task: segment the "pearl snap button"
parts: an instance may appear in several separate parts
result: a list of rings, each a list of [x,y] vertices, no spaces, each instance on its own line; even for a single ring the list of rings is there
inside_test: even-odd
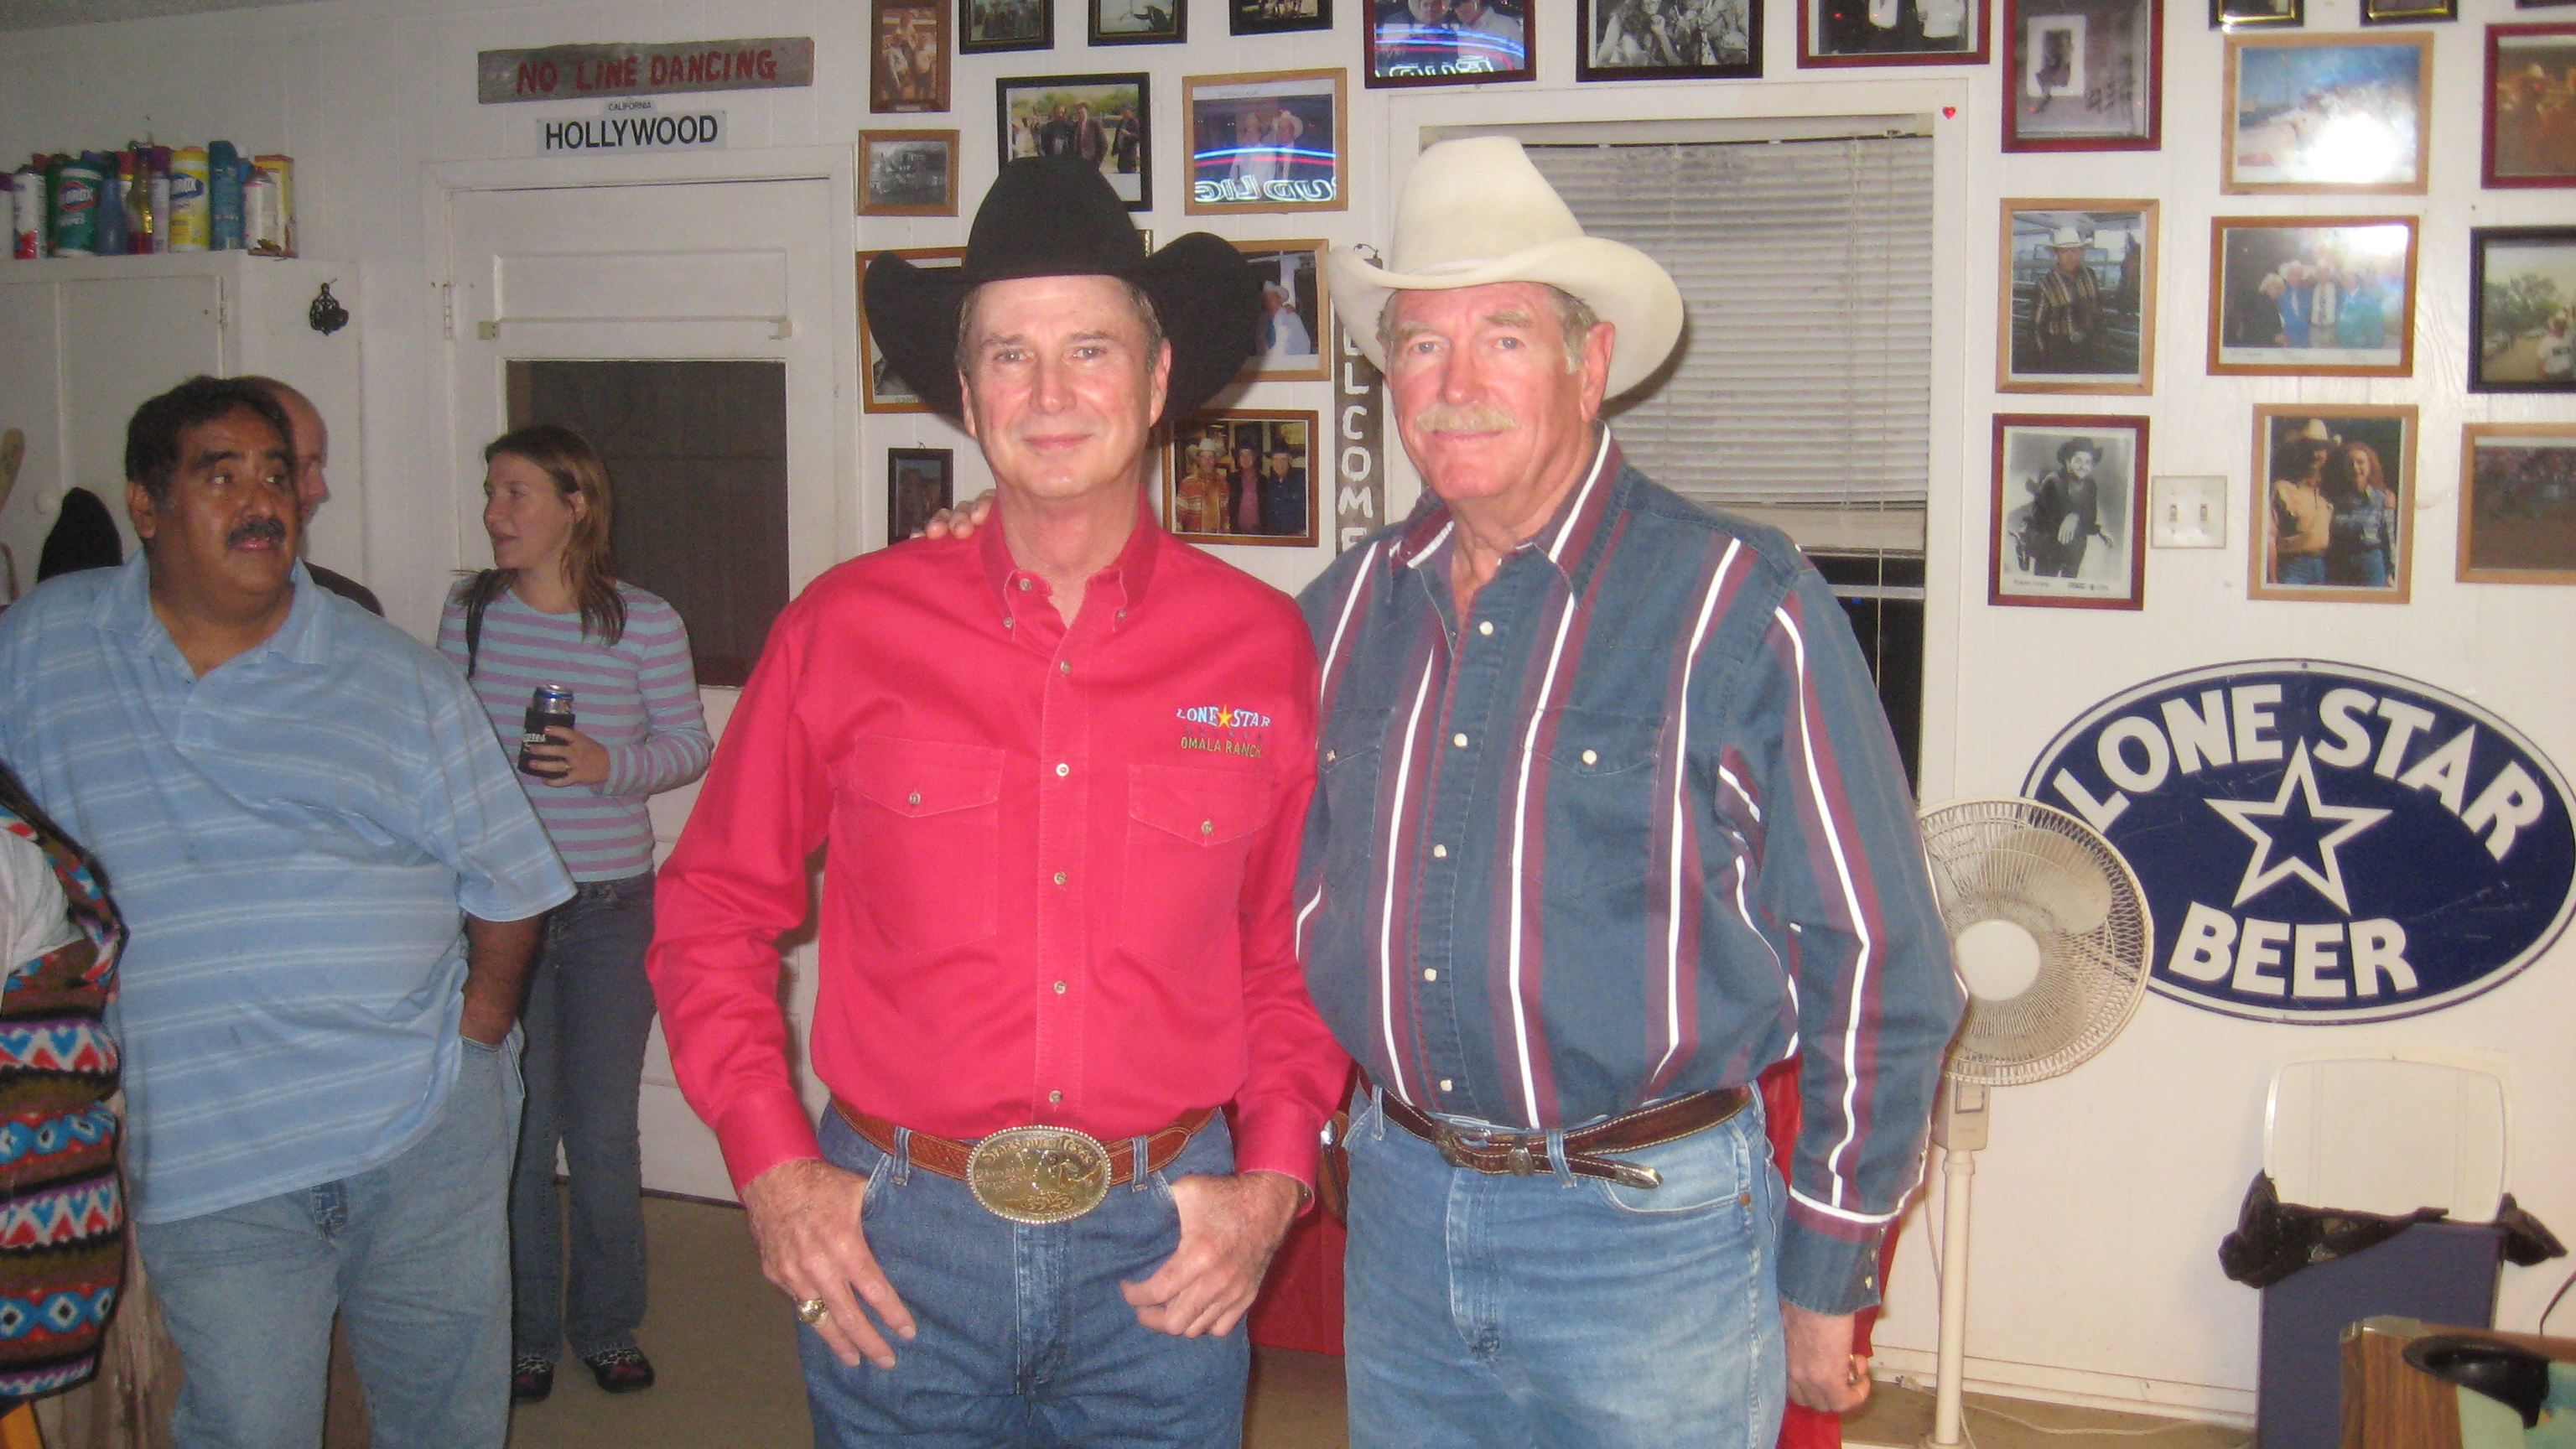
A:
[[[1060,778],[1065,777],[1069,775],[1069,764],[1061,762],[1055,767],[1055,774]]]
[[[920,806],[922,799],[921,794],[917,791],[909,793],[908,803],[913,806]]]
[[[1490,636],[1494,633],[1492,621],[1481,621],[1478,626],[1479,635]]]
[[[1588,766],[1598,764],[1597,751],[1587,749],[1582,752],[1581,757],[1582,762]]]
[[[1466,748],[1469,742],[1468,736],[1464,732],[1453,734],[1453,745],[1458,748]]]

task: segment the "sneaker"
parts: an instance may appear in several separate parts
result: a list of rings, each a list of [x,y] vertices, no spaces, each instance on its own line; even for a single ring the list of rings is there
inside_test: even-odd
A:
[[[513,1403],[528,1404],[540,1402],[549,1397],[553,1386],[556,1366],[552,1360],[540,1356],[526,1355],[513,1359],[511,1379],[511,1395]]]
[[[623,1347],[584,1357],[583,1362],[592,1372],[600,1388],[605,1392],[615,1394],[639,1391],[653,1386],[656,1381],[655,1371],[647,1357],[636,1347]]]

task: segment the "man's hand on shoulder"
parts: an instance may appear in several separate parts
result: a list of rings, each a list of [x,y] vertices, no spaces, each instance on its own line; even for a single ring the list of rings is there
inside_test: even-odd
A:
[[[1257,1171],[1229,1176],[1189,1175],[1172,1182],[1170,1190],[1180,1217],[1180,1242],[1173,1255],[1146,1280],[1122,1285],[1122,1292],[1146,1328],[1177,1336],[1225,1335],[1231,1331],[1257,1296],[1268,1266],[1298,1208],[1303,1188],[1296,1180],[1278,1172]]]
[[[1844,1414],[1866,1402],[1871,1389],[1867,1358],[1853,1352],[1856,1329],[1856,1314],[1827,1315],[1814,1312],[1783,1300],[1781,1304],[1790,1401],[1808,1408]]]
[[[887,1328],[908,1341],[916,1332],[911,1315],[873,1258],[860,1223],[868,1180],[818,1159],[799,1159],[773,1166],[746,1184],[742,1196],[765,1276],[797,1303],[820,1298],[827,1313],[814,1327],[844,1364],[855,1368],[863,1357],[883,1369],[894,1368],[895,1354],[859,1302],[863,1299]]]
[[[961,506],[937,511],[928,518],[915,536],[933,540],[949,538],[963,539],[971,537],[988,519],[994,506],[995,492],[989,489]]]

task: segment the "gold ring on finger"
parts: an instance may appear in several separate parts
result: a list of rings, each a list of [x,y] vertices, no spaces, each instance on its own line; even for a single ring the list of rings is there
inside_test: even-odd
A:
[[[828,1318],[830,1312],[823,1298],[816,1297],[799,1301],[796,1306],[796,1313],[799,1319],[809,1325],[818,1325]]]

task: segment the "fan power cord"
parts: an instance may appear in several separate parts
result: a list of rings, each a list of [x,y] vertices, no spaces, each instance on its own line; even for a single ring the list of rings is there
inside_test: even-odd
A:
[[[2555,1292],[2542,1312],[2534,1330],[2535,1335],[2545,1335],[2548,1319],[2568,1293],[2571,1287],[2576,1287],[2576,1271],[2572,1271]]]
[[[1973,1431],[1966,1421],[1967,1415],[1984,1415],[2038,1434],[2061,1437],[2142,1438],[2189,1430],[2210,1430],[2222,1427],[2197,1421],[2181,1420],[2141,1428],[2055,1427],[2040,1424],[1991,1406],[1966,1401],[1963,1397],[1962,1435],[1972,1449],[1975,1443]],[[1931,1386],[1908,1375],[1900,1375],[1896,1380],[1898,1386],[1929,1393]],[[2234,1441],[2239,1448],[2252,1444],[2252,1435]]]

